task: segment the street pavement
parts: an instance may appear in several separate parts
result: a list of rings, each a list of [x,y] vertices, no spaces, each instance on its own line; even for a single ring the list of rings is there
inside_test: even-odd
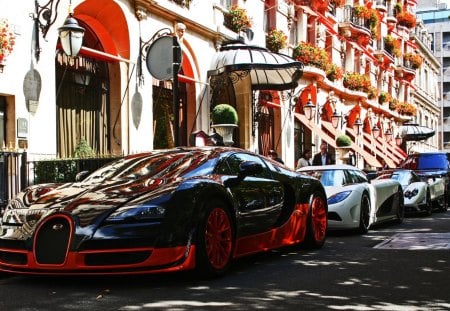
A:
[[[208,280],[200,279],[191,273],[142,276],[96,277],[34,277],[0,274],[0,310],[206,310],[372,310],[427,311],[450,310],[450,212],[434,213],[429,217],[407,217],[403,224],[385,224],[372,229],[365,235],[348,232],[330,232],[324,247],[318,250],[310,250],[294,247],[282,249],[237,260],[228,274],[224,277]]]

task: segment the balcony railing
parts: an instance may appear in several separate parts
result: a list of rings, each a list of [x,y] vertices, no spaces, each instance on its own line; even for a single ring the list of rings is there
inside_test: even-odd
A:
[[[369,20],[366,19],[355,14],[355,10],[352,6],[348,5],[347,4],[344,8],[344,14],[343,21],[341,22],[347,23],[351,23],[355,26],[362,28],[370,32],[370,25]]]

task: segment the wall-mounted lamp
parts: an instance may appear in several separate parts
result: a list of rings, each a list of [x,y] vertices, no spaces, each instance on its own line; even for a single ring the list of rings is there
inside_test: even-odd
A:
[[[355,121],[353,125],[353,129],[356,134],[356,135],[360,135],[361,133],[361,129],[363,125],[363,124],[360,118],[358,117]]]
[[[35,0],[35,13],[30,15],[33,19],[35,24],[34,30],[35,32],[35,57],[37,61],[39,61],[41,49],[39,38],[39,29],[40,29],[44,40],[49,29],[54,23],[57,17],[60,0],[49,0],[45,5],[41,6],[37,0]],[[71,2],[70,0],[69,9],[69,14],[65,21],[63,26],[59,28],[59,35],[64,52],[69,56],[76,56],[81,48],[85,29],[79,26],[75,18],[73,18],[73,12],[71,8]]]
[[[58,28],[59,36],[63,49],[66,55],[73,57],[77,56],[82,46],[85,29],[79,26],[77,20],[73,16],[73,11],[70,3],[69,8],[69,14],[66,19],[62,27]]]
[[[338,128],[339,124],[340,119],[341,121],[342,116],[335,111],[334,111],[332,116],[331,117],[331,121],[332,125],[335,129]]]
[[[343,128],[344,124],[348,123],[347,122],[347,116],[343,116],[342,114],[339,114],[335,111],[331,117],[331,123],[332,125],[336,130],[339,126],[339,121],[341,121],[340,123],[340,127]],[[363,125],[363,124],[360,118],[358,117],[353,124],[353,129],[357,136],[361,134],[361,128]]]
[[[402,142],[402,138],[399,134],[398,132],[395,138],[395,142],[397,146],[401,146],[403,141]]]
[[[384,134],[386,142],[390,142],[392,140],[393,134],[390,128],[386,129],[386,130]]]
[[[372,127],[371,132],[372,130],[372,135],[375,139],[379,137],[381,132],[381,130],[376,124]]]
[[[311,99],[309,98],[307,102],[303,107],[303,109],[305,116],[308,120],[312,120],[314,118],[316,106],[312,103]]]

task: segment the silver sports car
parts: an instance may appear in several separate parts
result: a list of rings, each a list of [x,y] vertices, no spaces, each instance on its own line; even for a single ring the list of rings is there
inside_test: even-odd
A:
[[[311,166],[301,168],[297,171],[311,175],[319,179],[323,185],[327,194],[328,208],[328,225],[330,229],[356,229],[361,233],[366,233],[370,227],[377,223],[394,220],[401,223],[404,217],[404,202],[403,191],[401,185],[397,180],[391,179],[375,180],[369,181],[364,172],[356,167],[348,165],[327,165],[323,166]]]

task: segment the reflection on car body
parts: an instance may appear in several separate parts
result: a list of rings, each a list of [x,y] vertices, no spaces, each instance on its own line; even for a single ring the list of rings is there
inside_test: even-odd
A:
[[[99,274],[152,273],[197,269],[202,275],[222,275],[229,267],[232,259],[257,252],[300,243],[319,249],[325,241],[327,225],[327,206],[325,190],[319,181],[284,167],[267,158],[241,149],[224,147],[194,147],[154,151],[125,157],[101,168],[81,181],[72,183],[35,185],[25,189],[9,202],[0,226],[0,271],[33,274]]]

